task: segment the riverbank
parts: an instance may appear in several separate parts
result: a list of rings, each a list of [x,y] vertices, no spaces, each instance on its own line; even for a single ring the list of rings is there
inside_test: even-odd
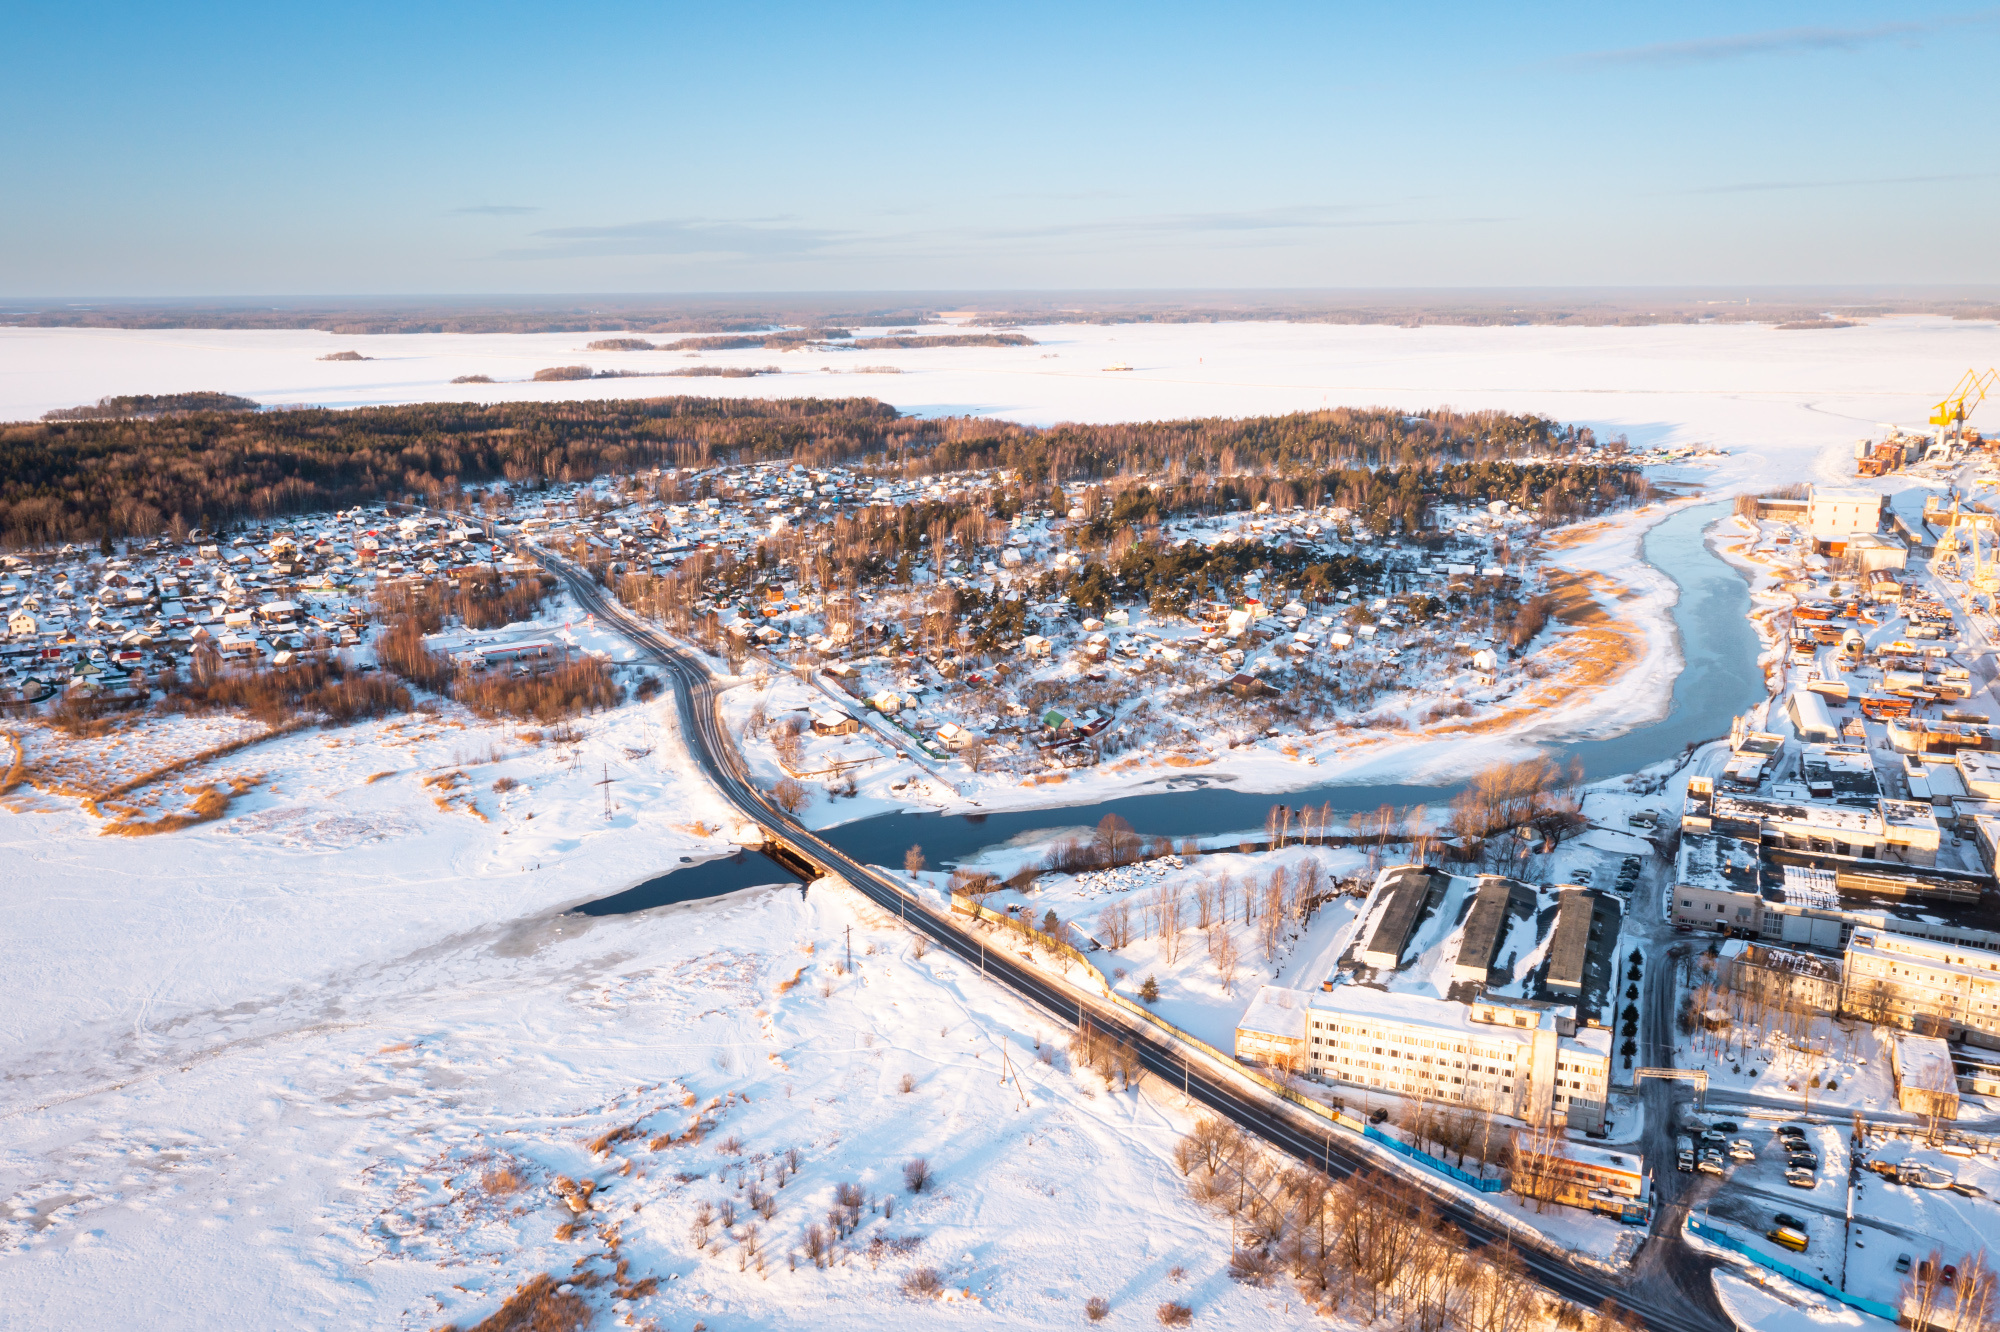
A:
[[[1703,542],[1700,530],[1725,512],[1714,500],[1685,499],[1651,504],[1552,534],[1546,558],[1558,600],[1547,643],[1531,660],[1555,662],[1542,678],[1516,675],[1516,693],[1487,716],[1404,731],[1331,731],[1251,748],[1222,748],[1194,757],[1181,754],[1121,756],[1098,767],[1019,776],[970,773],[961,765],[928,765],[951,783],[900,771],[887,794],[874,783],[850,800],[813,796],[801,817],[816,830],[833,831],[874,819],[922,813],[980,818],[1084,807],[1110,809],[1144,797],[1215,806],[1220,796],[1276,796],[1343,809],[1447,801],[1454,785],[1487,766],[1543,753],[1582,760],[1592,778],[1638,769],[1669,754],[1616,743],[1625,736],[1643,735],[1647,746],[1665,742],[1657,728],[1690,712],[1691,697],[1711,694],[1706,671],[1741,650],[1711,643],[1716,624],[1718,573],[1742,594],[1742,583]],[[1269,800],[1243,804],[1239,822],[1219,827],[1210,819],[1156,829],[1162,835],[1210,835],[1259,827]],[[1690,641],[1702,659],[1704,677],[1681,686]],[[1694,724],[1726,733],[1728,720],[1696,707]],[[1694,620],[1682,623],[1684,585],[1695,587]]]

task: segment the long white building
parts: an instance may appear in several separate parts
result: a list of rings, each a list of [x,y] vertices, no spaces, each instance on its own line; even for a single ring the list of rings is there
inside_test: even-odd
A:
[[[1610,1029],[1577,1026],[1572,1006],[1485,997],[1468,1004],[1390,992],[1359,985],[1336,985],[1326,991],[1302,992],[1265,987],[1252,1002],[1237,1033],[1237,1057],[1249,1062],[1285,1064],[1328,1080],[1400,1095],[1462,1104],[1535,1123],[1552,1112],[1566,1116],[1570,1125],[1593,1133],[1602,1129],[1611,1075],[1612,1035]]]

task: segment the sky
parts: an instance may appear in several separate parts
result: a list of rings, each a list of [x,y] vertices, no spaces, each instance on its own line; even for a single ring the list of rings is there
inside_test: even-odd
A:
[[[1884,4],[1139,5],[524,4],[24,5],[8,14],[0,155],[0,297],[329,294],[1972,283],[1999,281],[2000,136],[1993,134],[2000,10]]]

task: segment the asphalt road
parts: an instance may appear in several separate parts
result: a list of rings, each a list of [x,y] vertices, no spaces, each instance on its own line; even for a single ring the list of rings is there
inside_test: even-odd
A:
[[[1294,1158],[1338,1178],[1385,1166],[1353,1142],[1305,1121],[1305,1113],[1183,1053],[1164,1036],[1116,1009],[1037,973],[965,925],[922,906],[882,872],[857,863],[776,808],[747,779],[740,756],[720,721],[713,678],[704,665],[627,613],[588,575],[540,550],[541,561],[566,584],[580,605],[611,622],[667,671],[673,683],[681,731],[695,761],[741,814],[835,873],[878,905],[1059,1021],[1074,1023],[1089,1019],[1134,1044],[1145,1069]],[[1547,1290],[1592,1309],[1612,1300],[1660,1332],[1718,1332],[1731,1326],[1716,1304],[1705,1266],[1669,1261],[1663,1279],[1644,1275],[1661,1264],[1649,1261],[1629,1288],[1570,1262],[1557,1251],[1517,1245],[1533,1278]],[[1432,1193],[1441,1216],[1477,1247],[1511,1237],[1449,1189],[1416,1177]],[[1678,1225],[1660,1234],[1661,1220],[1647,1250],[1675,1250],[1692,1257],[1679,1241]],[[1667,1005],[1649,1004],[1649,1014]]]

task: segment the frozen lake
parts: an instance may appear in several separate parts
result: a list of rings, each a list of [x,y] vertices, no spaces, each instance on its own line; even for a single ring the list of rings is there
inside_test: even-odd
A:
[[[1540,413],[1643,444],[1710,442],[1737,454],[1711,478],[1726,484],[1800,479],[1851,480],[1851,443],[1883,422],[1917,425],[1967,367],[2000,363],[2000,324],[1925,316],[1884,319],[1847,329],[1788,331],[1753,325],[1568,328],[1385,327],[1266,323],[1028,327],[1036,347],[849,352],[747,350],[703,353],[699,361],[671,352],[586,352],[596,334],[342,336],[312,331],[0,329],[0,420],[20,420],[116,394],[221,390],[269,403],[340,407],[425,401],[492,401],[692,395],[877,397],[918,415],[988,415],[1032,424],[1273,413],[1333,406],[1452,407]],[[779,365],[784,373],[755,379],[651,378],[529,383],[536,369],[580,363],[613,370]],[[450,380],[469,373],[512,382],[455,386]],[[371,360],[327,363],[316,358],[350,349]],[[855,373],[862,366],[892,366],[901,373]]]

